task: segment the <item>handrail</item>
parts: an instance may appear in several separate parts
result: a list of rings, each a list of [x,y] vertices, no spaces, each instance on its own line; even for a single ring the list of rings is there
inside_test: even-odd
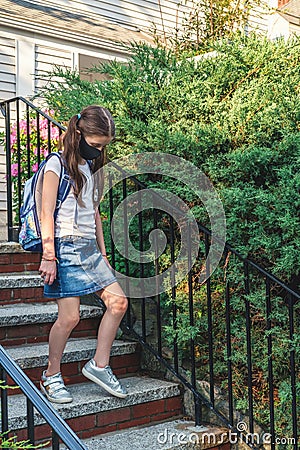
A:
[[[9,104],[17,101],[21,101],[40,114],[40,115],[49,120],[55,125],[61,129],[64,130],[66,129],[63,125],[58,122],[46,113],[41,110],[36,106],[32,103],[20,95],[19,97],[16,97],[0,102],[0,109],[3,116],[6,117],[6,112],[4,106],[5,104]]]
[[[49,402],[45,398],[28,377],[9,355],[4,348],[0,344],[0,365],[4,370],[20,388],[21,390],[34,407],[42,416],[63,442],[72,450],[87,450],[86,445],[82,443],[74,432]],[[8,431],[8,423],[3,425],[5,429],[2,432]],[[7,411],[4,415],[7,423],[8,421],[8,416]],[[8,407],[2,404],[2,408]]]

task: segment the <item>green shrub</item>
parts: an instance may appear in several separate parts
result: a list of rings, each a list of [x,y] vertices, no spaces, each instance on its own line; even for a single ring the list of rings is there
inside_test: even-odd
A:
[[[81,80],[78,74],[58,68],[48,75],[48,84],[43,93],[48,106],[54,109],[60,121],[64,121],[90,103],[105,104],[112,112],[116,121],[118,134],[116,142],[111,146],[109,157],[113,158],[134,152],[156,151],[175,154],[193,162],[209,176],[223,201],[227,219],[228,240],[245,255],[249,256],[288,282],[298,276],[300,268],[299,245],[299,206],[300,202],[299,177],[300,140],[299,135],[300,113],[299,78],[300,43],[295,37],[287,42],[281,41],[272,42],[254,35],[247,38],[237,35],[229,42],[224,41],[213,44],[218,55],[199,59],[196,64],[192,59],[178,59],[170,50],[134,44],[131,49],[132,57],[128,65],[115,62],[93,70],[106,71],[113,77],[113,81],[89,83]],[[195,208],[195,215],[209,227],[205,213],[200,206]],[[175,193],[183,188],[174,184],[172,188]],[[171,188],[168,180],[163,186]],[[63,82],[54,81],[59,76]]]

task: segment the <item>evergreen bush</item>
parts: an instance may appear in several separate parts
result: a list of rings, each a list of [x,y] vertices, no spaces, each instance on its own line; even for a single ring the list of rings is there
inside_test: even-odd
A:
[[[43,93],[48,106],[56,111],[58,120],[64,121],[90,103],[103,104],[111,110],[115,118],[118,132],[117,140],[110,148],[110,159],[134,152],[156,151],[175,154],[191,161],[209,176],[223,201],[227,219],[228,239],[236,248],[294,286],[298,284],[300,265],[300,219],[299,215],[300,193],[299,161],[300,155],[300,112],[299,79],[300,40],[292,37],[288,42],[281,40],[272,42],[256,35],[246,37],[238,34],[229,41],[214,42],[214,55],[204,55],[199,59],[179,59],[172,51],[157,47],[132,44],[132,57],[127,65],[115,62],[93,69],[109,73],[114,81],[90,82],[81,80],[79,74],[58,67],[47,75],[48,83]],[[200,221],[209,226],[208,220],[200,205],[194,205],[194,211]],[[174,192],[182,191],[182,187],[173,185]],[[164,186],[171,186],[168,179]]]

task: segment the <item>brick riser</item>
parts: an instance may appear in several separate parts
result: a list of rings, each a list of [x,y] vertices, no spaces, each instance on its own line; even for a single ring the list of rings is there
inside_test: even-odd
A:
[[[138,352],[122,355],[112,356],[110,359],[110,364],[115,374],[119,377],[132,375],[137,373],[140,369],[140,357]],[[62,373],[66,385],[87,382],[87,379],[82,374],[82,369],[87,360],[76,362],[62,363]],[[30,379],[36,386],[39,390],[39,382],[41,374],[45,367],[36,367],[31,369],[24,369],[24,371]],[[15,395],[21,393],[21,389],[8,389],[8,395]],[[13,387],[15,383],[8,376],[8,385]]]
[[[98,413],[76,418],[70,419],[66,421],[79,437],[82,439],[105,433],[146,424],[153,424],[168,419],[182,417],[182,400],[181,396],[166,399],[162,399],[150,402]],[[35,438],[38,443],[51,440],[51,431],[48,425],[40,425],[35,428]],[[18,440],[27,439],[27,430],[20,430],[12,433],[17,436]]]
[[[41,254],[26,252],[24,253],[6,253],[0,254],[0,275],[3,275],[11,273],[20,273],[20,277],[23,272],[31,272],[38,271],[40,264]],[[0,305],[5,305],[23,302],[40,302],[49,301],[43,297],[43,287],[28,287],[26,288],[15,288],[1,289],[0,294]]]
[[[49,332],[53,324],[54,323],[38,323],[34,324],[22,325],[0,328],[0,339],[1,343],[4,347],[15,346],[26,344],[39,343],[48,341]],[[81,319],[80,323],[76,327],[71,334],[71,338],[89,337],[93,338],[97,336],[98,329],[100,321],[100,318],[93,318],[89,319]]]
[[[49,301],[50,300],[43,296],[43,287],[32,287],[28,288],[14,288],[2,289],[0,292],[0,305],[4,305],[3,306],[12,304],[28,302],[33,303]]]
[[[39,267],[41,258],[41,254],[37,253],[31,253],[6,253],[0,255],[0,273],[18,272],[31,271],[37,271]]]

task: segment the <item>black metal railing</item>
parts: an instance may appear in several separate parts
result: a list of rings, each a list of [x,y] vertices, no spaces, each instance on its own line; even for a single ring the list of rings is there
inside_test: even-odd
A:
[[[73,431],[54,408],[38,390],[27,376],[6,352],[2,346],[0,346],[0,378],[7,386],[7,374],[12,379],[21,390],[26,398],[26,410],[25,414],[27,417],[27,436],[29,444],[35,445],[35,420],[37,417],[35,410],[41,415],[52,430],[52,449],[59,450],[60,440],[70,449],[75,450],[87,450],[87,448],[80,440]],[[7,388],[1,388],[1,432],[7,436],[10,431],[9,421],[8,392]]]
[[[151,353],[191,391],[194,401],[194,417],[197,425],[207,420],[207,410],[212,411],[215,417],[231,429],[232,443],[241,438],[251,448],[261,448],[264,443],[272,448],[289,448],[298,449],[299,391],[299,323],[300,293],[293,290],[280,280],[254,262],[244,257],[227,242],[219,266],[203,285],[196,283],[203,259],[207,258],[211,241],[211,232],[205,227],[198,224],[204,245],[195,265],[186,277],[184,286],[172,286],[167,293],[156,293],[152,298],[130,299],[133,313],[140,322],[140,333],[135,332],[135,317],[127,317],[127,328],[140,342]],[[139,251],[144,251],[148,231],[161,228],[168,237],[164,255],[168,254],[170,263],[174,262],[176,250],[176,231],[172,216],[159,210],[154,212],[144,211],[138,214],[136,224],[132,224],[132,229],[139,229],[134,243]],[[124,255],[120,254],[112,239],[110,251],[114,267],[120,265],[126,276],[150,277],[159,274],[162,259],[156,257],[152,266],[130,262],[126,244]],[[140,192],[148,187],[135,177],[128,176],[123,182],[122,188],[114,187],[101,209],[109,212],[110,222],[118,204],[135,191]],[[155,332],[153,338],[148,340],[149,314],[151,308]],[[201,386],[204,380],[207,385],[207,393]],[[127,286],[122,285],[130,297]],[[107,226],[108,236],[112,226]],[[146,302],[152,306],[147,311]],[[220,400],[219,389],[223,393]],[[115,169],[121,170],[112,162]],[[167,345],[168,356],[164,350]]]
[[[298,449],[299,383],[299,304],[300,294],[254,262],[246,258],[227,243],[218,267],[204,283],[200,283],[200,273],[211,243],[211,231],[198,223],[201,244],[197,261],[183,280],[175,286],[175,271],[170,274],[170,287],[163,292],[158,289],[153,295],[136,298],[130,294],[130,277],[138,279],[142,293],[146,277],[154,277],[162,272],[166,264],[174,262],[178,253],[179,231],[171,213],[149,207],[139,213],[127,224],[128,204],[123,205],[124,228],[130,230],[124,241],[124,251],[120,252],[112,238],[114,225],[113,218],[117,206],[131,194],[137,192],[140,196],[149,185],[143,177],[129,175],[116,185],[109,177],[110,189],[101,206],[102,213],[107,216],[104,226],[106,242],[110,242],[111,263],[116,270],[124,275],[123,286],[130,299],[130,306],[125,322],[127,331],[142,343],[144,348],[158,359],[165,368],[180,380],[193,397],[195,424],[210,420],[217,420],[229,427],[234,440],[236,436],[244,441],[250,448],[259,449],[264,443],[272,448]],[[130,241],[141,253],[147,249],[147,238],[150,232],[158,228],[164,231],[166,243],[163,255],[159,255],[157,237],[154,238],[154,255],[152,261],[146,263],[130,260],[128,252]],[[0,104],[6,120],[6,154],[10,153],[11,145],[10,137],[11,131],[10,108],[13,102],[22,102],[38,116],[44,117],[53,126],[63,131],[63,127],[22,98]],[[20,192],[21,177],[13,179],[8,176],[8,231],[9,239],[13,238],[13,229],[18,226],[17,214],[11,213],[21,200],[17,195],[13,204],[13,193]],[[22,151],[19,138],[16,134],[16,147],[19,154],[16,168],[21,168]],[[41,158],[41,147],[38,143],[35,154]],[[9,171],[11,160],[7,155],[7,166]],[[112,162],[115,170],[124,170]],[[52,145],[49,141],[48,148],[52,151]],[[142,203],[142,197],[138,197],[138,202]],[[30,137],[25,150],[30,144]],[[159,195],[153,191],[152,196]]]
[[[64,127],[47,114],[25,99],[21,97],[17,97],[0,103],[0,110],[5,120],[3,136],[4,145],[5,149],[7,173],[7,225],[8,241],[16,240],[16,234],[19,228],[19,221],[18,212],[20,208],[22,199],[22,188],[26,180],[32,176],[40,162],[45,156],[53,150]]]

